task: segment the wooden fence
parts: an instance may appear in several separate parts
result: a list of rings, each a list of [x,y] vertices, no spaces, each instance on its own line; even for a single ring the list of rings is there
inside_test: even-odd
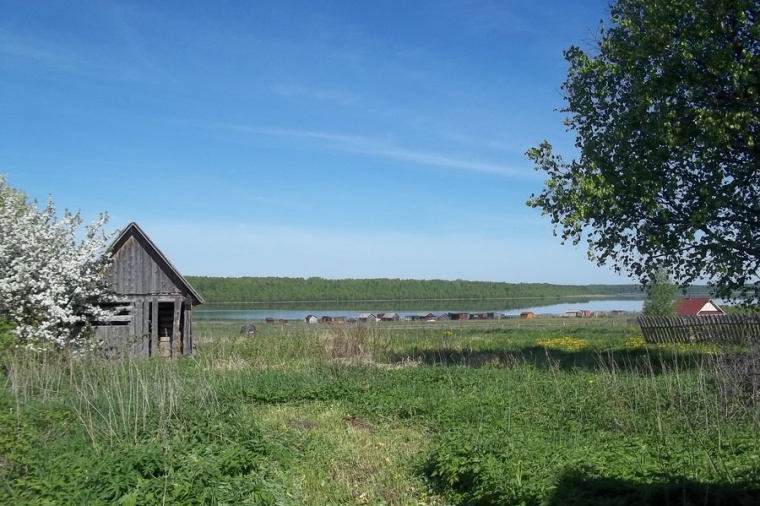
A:
[[[701,342],[724,343],[747,343],[760,339],[760,314],[738,314],[740,315],[668,316],[639,316],[638,321],[641,328],[644,340],[649,343],[686,343]]]

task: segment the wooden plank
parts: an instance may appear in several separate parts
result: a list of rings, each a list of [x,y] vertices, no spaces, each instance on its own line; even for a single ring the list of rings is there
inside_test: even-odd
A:
[[[140,333],[143,337],[142,348],[142,356],[149,357],[151,356],[152,340],[151,333],[151,329],[152,307],[149,298],[142,297],[143,312],[142,323]]]
[[[174,357],[179,355],[181,351],[181,330],[180,325],[182,305],[182,300],[175,300],[173,307],[174,312],[173,316],[173,320],[171,340],[171,356]]]
[[[112,323],[119,322],[132,322],[133,320],[133,315],[118,315],[116,316],[111,316],[108,318],[108,322]]]
[[[183,341],[183,355],[188,356],[193,354],[192,324],[192,305],[185,303],[185,316],[184,320]]]
[[[159,314],[158,301],[156,297],[151,297],[151,331],[150,356],[154,357],[158,356],[159,336]]]
[[[129,323],[129,332],[132,337],[138,335],[135,329],[137,325],[136,321],[139,322],[140,316],[138,313],[138,310],[141,309],[141,304],[133,300],[132,300],[130,304],[130,314],[132,315],[132,319]]]
[[[147,356],[146,352],[144,356],[143,343],[145,339],[141,332],[143,315],[143,303],[140,299],[133,301],[133,318],[130,324],[130,335],[134,342],[130,350],[130,356],[134,357]]]
[[[744,315],[706,315],[702,316],[692,315],[673,317],[650,317],[642,316],[637,319],[645,341],[651,343],[680,343],[701,342],[724,343],[744,343],[760,339],[760,315],[754,314]]]
[[[142,300],[137,300],[133,301],[133,319],[130,325],[130,333],[134,336],[138,336],[138,337],[142,334],[143,308],[143,304]]]

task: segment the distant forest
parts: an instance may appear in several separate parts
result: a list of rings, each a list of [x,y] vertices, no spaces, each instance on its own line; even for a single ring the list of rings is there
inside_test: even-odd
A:
[[[604,297],[643,295],[640,285],[558,285],[542,283],[516,283],[451,280],[378,279],[347,279],[333,280],[316,277],[306,278],[266,277],[221,277],[187,276],[187,280],[204,298],[207,303],[249,303],[339,301],[444,300],[469,299],[554,298],[599,296]]]

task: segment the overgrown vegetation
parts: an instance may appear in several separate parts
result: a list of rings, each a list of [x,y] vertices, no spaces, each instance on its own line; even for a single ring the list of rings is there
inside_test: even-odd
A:
[[[760,497],[760,406],[744,393],[725,387],[725,369],[738,357],[753,360],[746,350],[702,344],[672,346],[644,344],[637,327],[603,325],[578,327],[486,329],[425,327],[389,331],[373,325],[313,326],[302,324],[262,326],[257,337],[241,337],[235,324],[207,323],[196,327],[197,353],[192,359],[103,361],[93,358],[70,360],[46,355],[17,353],[8,358],[0,398],[0,504],[330,504],[525,505],[757,504]]]

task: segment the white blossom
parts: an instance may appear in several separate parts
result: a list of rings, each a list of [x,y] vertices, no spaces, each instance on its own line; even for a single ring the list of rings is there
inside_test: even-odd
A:
[[[77,241],[77,231],[82,223],[81,214],[65,211],[59,220],[52,198],[41,211],[34,202],[29,202],[24,194],[8,185],[4,177],[0,177],[0,316],[10,321],[14,327],[14,333],[23,346],[33,349],[69,349],[80,351],[92,344],[86,329],[89,322],[107,316],[107,312],[97,305],[107,298],[104,275],[109,259],[104,252],[110,238],[103,231],[108,218],[105,213],[85,228],[85,238]]]

